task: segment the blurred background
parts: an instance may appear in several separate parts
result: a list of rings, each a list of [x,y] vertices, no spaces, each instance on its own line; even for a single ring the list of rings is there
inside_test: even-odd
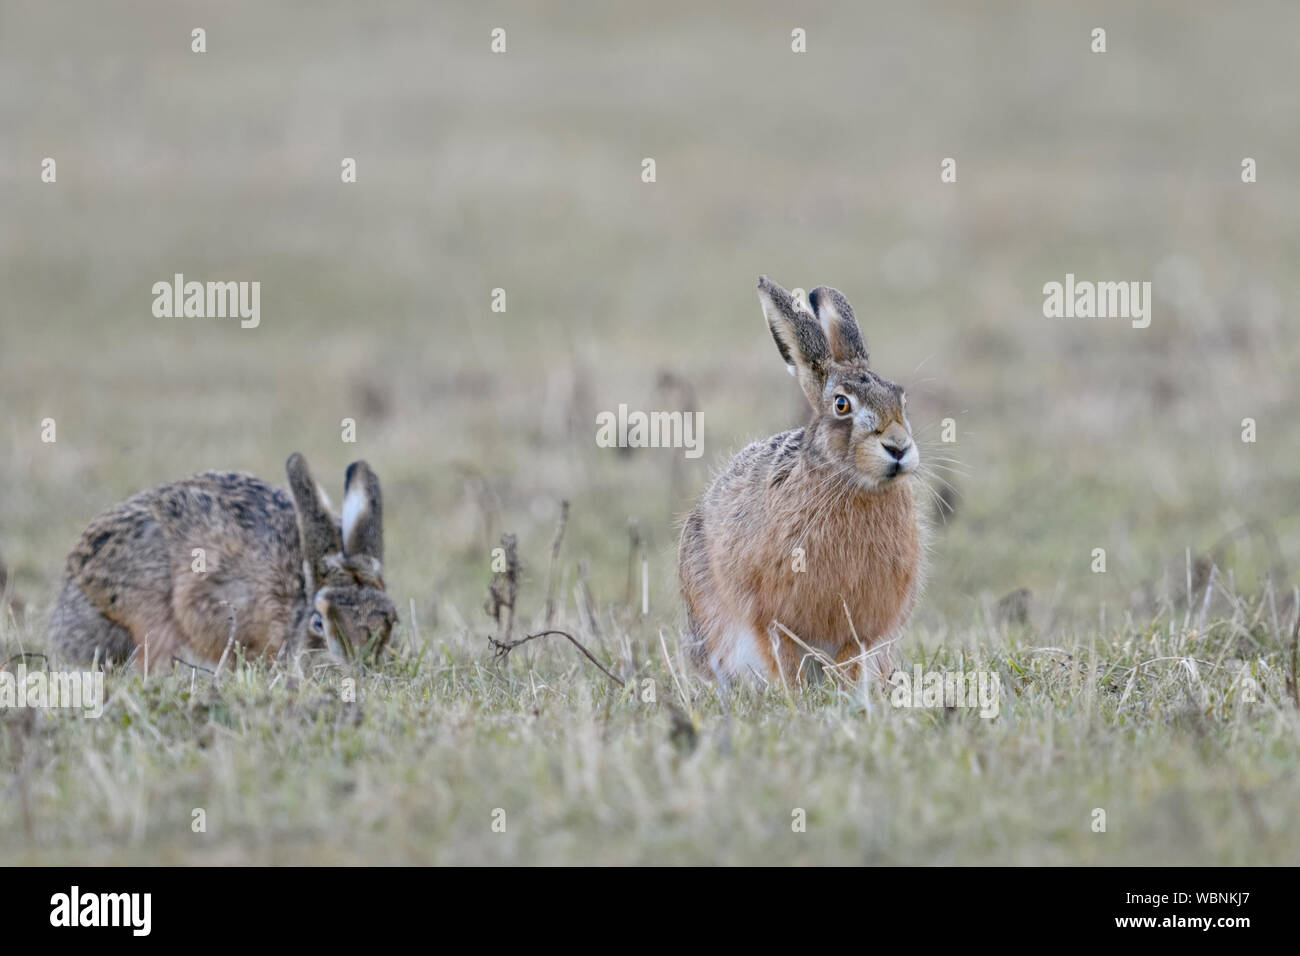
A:
[[[1300,133],[1294,113],[1300,9],[1284,4],[968,4],[593,3],[163,4],[64,5],[3,1],[0,22],[0,553],[29,615],[45,615],[68,548],[94,514],[140,488],[207,469],[246,469],[282,485],[285,457],[300,449],[337,502],[347,462],[366,457],[385,483],[389,585],[401,609],[414,601],[427,634],[481,628],[491,546],[515,531],[528,574],[520,603],[538,605],[560,500],[571,501],[566,553],[585,563],[596,602],[623,600],[634,533],[649,557],[653,618],[676,621],[675,530],[713,471],[747,441],[802,423],[806,410],[763,325],[753,286],[760,272],[789,287],[837,286],[855,306],[878,372],[907,386],[912,421],[952,514],[938,522],[918,628],[965,626],[1023,587],[1028,618],[1046,631],[1111,614],[1152,614],[1212,562],[1239,588],[1292,583],[1300,551],[1300,393],[1295,301]],[[1080,279],[1153,282],[1152,325],[1137,331],[1124,319],[1044,319],[1042,286],[1069,273]],[[696,409],[704,415],[704,454],[597,448],[595,416],[624,404],[640,410]],[[261,282],[261,321],[155,318],[151,286],[173,277]],[[1258,183],[1241,183],[1242,158],[1258,161]],[[1107,53],[1090,52],[1092,28],[1107,30]],[[944,157],[957,160],[957,183],[939,182]],[[341,183],[342,158],[356,158],[357,183]],[[1090,573],[1095,547],[1107,549],[1107,574]],[[57,184],[40,181],[43,158],[57,160]],[[791,53],[792,29],[807,30],[807,53]],[[205,28],[207,52],[191,53],[192,28]],[[356,444],[341,442],[341,419],[356,420]],[[506,30],[506,53],[489,51],[495,27]],[[40,441],[44,418],[56,419],[57,442]],[[942,419],[954,419],[956,442],[939,442]],[[1246,417],[1257,421],[1257,443],[1241,442]],[[645,157],[656,160],[656,182],[641,182]],[[491,311],[495,288],[506,290],[507,312]]]

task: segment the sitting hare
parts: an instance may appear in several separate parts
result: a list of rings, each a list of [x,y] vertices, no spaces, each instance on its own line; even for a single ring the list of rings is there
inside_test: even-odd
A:
[[[209,472],[139,493],[93,519],[67,558],[62,591],[51,620],[52,644],[60,654],[79,660],[122,661],[138,647],[137,661],[169,662],[173,656],[193,665],[219,661],[231,638],[252,655],[273,655],[305,649],[324,649],[337,658],[383,647],[398,616],[382,581],[382,514],[379,480],[363,460],[348,466],[341,523],[331,512],[302,455],[294,453],[285,464],[291,496],[248,474]]]
[[[812,313],[781,287],[761,276],[758,285],[760,305],[779,351],[813,409],[808,425],[749,445],[717,476],[685,523],[679,546],[679,573],[687,614],[688,640],[697,663],[723,680],[754,673],[766,681],[798,680],[807,651],[781,628],[840,665],[848,678],[858,680],[864,664],[886,678],[892,669],[888,645],[907,621],[920,589],[923,533],[914,476],[919,458],[906,415],[903,388],[874,374],[852,309],[839,291],[821,286],[808,294]]]

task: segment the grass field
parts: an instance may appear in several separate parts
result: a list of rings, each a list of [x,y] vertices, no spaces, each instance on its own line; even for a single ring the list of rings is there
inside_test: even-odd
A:
[[[9,571],[0,656],[46,651],[45,622],[68,548],[93,515],[140,488],[210,468],[248,470],[280,484],[288,453],[301,450],[337,501],[347,463],[364,456],[384,481],[388,587],[402,615],[395,661],[362,673],[233,661],[217,682],[199,672],[109,673],[105,717],[0,709],[0,863],[1296,863],[1300,716],[1293,687],[1300,534],[1300,350],[1296,330],[1300,128],[1293,121],[1300,12],[1285,3],[1100,5],[1078,12],[1040,5],[700,5],[490,4],[85,6],[71,20],[62,6],[0,2],[0,553]],[[753,286],[761,272],[789,287],[833,284],[853,301],[879,372],[905,385],[924,460],[957,459],[934,476],[956,487],[931,540],[929,585],[899,650],[903,669],[984,669],[1000,675],[1001,713],[895,708],[878,687],[718,691],[687,672],[680,654],[675,529],[714,470],[747,441],[799,424],[804,405],[764,329]],[[537,641],[495,663],[485,613],[491,548],[515,532],[524,564],[517,632],[542,625],[560,501],[571,510],[554,576],[557,620],[634,687],[620,691],[566,643]],[[702,410],[705,454],[596,447],[595,416],[619,407]],[[261,324],[153,316],[151,286],[173,277],[262,282]],[[1042,286],[1065,277],[1153,283],[1152,321],[1043,318]],[[649,613],[640,614],[640,550],[648,564]],[[1088,52],[1094,26],[1108,28],[1108,53]],[[207,53],[189,52],[192,27],[206,26]],[[358,182],[340,182],[341,158],[357,158]],[[957,183],[939,182],[942,158],[957,158]],[[790,53],[792,28],[807,29],[808,53]],[[488,51],[496,26],[508,29],[508,52]],[[57,183],[40,181],[42,158],[57,159]],[[1258,182],[1241,182],[1242,158],[1258,161]],[[342,419],[356,420],[356,444],[340,441]],[[641,182],[643,158],[656,159],[656,183]]]

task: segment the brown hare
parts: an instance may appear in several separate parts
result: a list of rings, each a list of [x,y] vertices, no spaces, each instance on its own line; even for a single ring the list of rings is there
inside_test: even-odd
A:
[[[923,530],[915,474],[919,459],[906,414],[903,389],[870,371],[868,354],[850,305],[837,290],[819,286],[808,295],[812,312],[766,277],[759,277],[758,290],[762,310],[779,351],[813,409],[807,425],[746,446],[715,479],[685,523],[679,547],[679,576],[685,602],[689,645],[700,668],[724,680],[753,674],[766,681],[799,680],[809,652],[799,641],[835,662],[849,679],[858,680],[864,669],[887,677],[892,670],[889,643],[900,631],[915,605],[922,578]]]
[[[291,496],[246,473],[210,472],[138,493],[95,518],[68,555],[62,591],[51,620],[51,641],[58,654],[79,660],[122,661],[138,648],[137,662],[167,663],[174,657],[193,664],[218,662],[232,637],[252,657],[320,648],[338,659],[381,649],[398,617],[382,582],[382,505],[378,479],[364,460],[348,466],[341,522],[331,512],[302,455],[295,453],[285,464]]]

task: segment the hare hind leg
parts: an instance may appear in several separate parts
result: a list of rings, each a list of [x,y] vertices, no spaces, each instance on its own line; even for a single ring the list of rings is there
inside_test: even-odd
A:
[[[122,662],[128,658],[136,645],[129,632],[103,615],[90,601],[74,581],[66,581],[52,616],[50,626],[51,645],[59,656],[75,662],[89,662],[94,659],[97,651],[100,663]]]

